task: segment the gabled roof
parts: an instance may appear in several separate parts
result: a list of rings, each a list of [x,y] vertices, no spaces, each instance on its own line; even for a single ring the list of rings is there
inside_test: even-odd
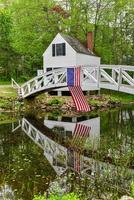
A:
[[[95,56],[95,55],[92,51],[87,49],[82,43],[81,45],[81,42],[75,38],[71,37],[72,36],[65,35],[61,33],[60,34],[67,43],[78,53],[80,53],[88,55]]]

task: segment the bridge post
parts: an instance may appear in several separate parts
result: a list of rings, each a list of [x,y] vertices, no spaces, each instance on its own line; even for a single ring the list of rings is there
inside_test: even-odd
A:
[[[58,96],[62,96],[62,91],[58,91]]]
[[[24,92],[24,88],[22,87],[18,90],[20,90],[20,94],[23,98]]]
[[[28,85],[28,91],[30,94],[31,90],[30,83],[28,83],[27,87]]]
[[[52,67],[52,71],[54,78],[54,83],[55,85],[58,81],[58,75],[55,73],[53,68]]]
[[[112,69],[112,77],[116,82],[116,74],[115,69]]]
[[[97,70],[97,86],[100,91],[100,87],[101,75],[100,65],[99,65],[96,70]]]
[[[36,78],[35,83],[35,88],[38,89],[38,80]]]
[[[73,123],[77,123],[77,117],[72,117],[72,121]]]
[[[119,69],[118,82],[118,92],[122,83],[122,70],[121,65]]]

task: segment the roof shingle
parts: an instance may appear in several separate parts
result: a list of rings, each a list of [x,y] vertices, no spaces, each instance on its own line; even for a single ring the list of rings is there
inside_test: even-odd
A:
[[[65,35],[61,33],[60,34],[71,47],[78,53],[80,53],[88,55],[95,56],[95,55],[92,51],[87,49],[82,43],[81,45],[81,42],[75,38],[71,37],[72,36]]]

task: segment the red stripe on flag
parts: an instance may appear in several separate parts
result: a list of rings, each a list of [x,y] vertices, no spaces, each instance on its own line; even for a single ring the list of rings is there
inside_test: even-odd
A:
[[[75,152],[74,150],[74,170],[78,173],[80,173],[81,167],[80,153],[79,152]]]
[[[74,86],[80,86],[80,67],[76,67],[78,68],[74,68]]]
[[[80,111],[80,103],[77,98],[77,95],[75,94],[75,90],[73,86],[68,86],[69,89],[73,99],[74,103],[76,107],[77,111]]]
[[[84,98],[84,95],[80,87],[76,87],[75,89],[79,99],[81,107],[80,110],[83,111],[88,111],[87,108],[86,103],[87,105],[87,103]]]
[[[91,127],[81,124],[77,123],[74,130],[73,136],[78,135],[80,135],[81,137],[81,133],[83,137],[83,134],[85,136],[89,136],[91,128]]]
[[[81,111],[88,112],[91,110],[89,105],[88,104],[88,103],[84,95],[80,86],[68,86],[70,92],[72,96],[74,102],[76,106],[77,111]]]
[[[72,144],[70,145],[75,146],[77,145],[78,148],[78,145],[84,143],[85,140],[88,136],[89,138],[90,130],[91,132],[91,127],[81,124],[77,123],[74,130],[73,135],[73,137]]]

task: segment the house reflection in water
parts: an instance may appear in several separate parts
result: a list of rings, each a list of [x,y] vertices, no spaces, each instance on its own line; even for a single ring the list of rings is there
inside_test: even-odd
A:
[[[23,118],[20,124],[22,129],[37,145],[43,149],[44,155],[47,159],[57,174],[57,175],[61,177],[66,174],[68,170],[72,170],[81,176],[87,177],[91,180],[94,181],[97,175],[101,179],[109,182],[109,186],[113,187],[113,185],[117,186],[117,181],[119,187],[123,188],[127,188],[130,184],[132,179],[132,175],[134,175],[134,170],[128,169],[127,171],[125,168],[125,177],[123,173],[118,173],[122,171],[122,167],[117,166],[91,158],[91,154],[87,152],[94,151],[99,151],[100,143],[100,118],[96,117],[91,119],[69,118],[64,118],[58,117],[57,121],[49,119],[47,116],[42,124],[35,119]],[[63,186],[63,181],[65,177],[60,180]],[[58,180],[58,184],[60,183]]]
[[[89,149],[95,150],[99,147],[100,133],[100,118],[98,117],[90,119],[84,119],[82,122],[80,118],[72,117],[74,118],[60,118],[62,117],[58,118],[58,121],[48,120],[50,119],[45,118],[44,123],[44,125],[48,127],[50,129],[59,134],[59,137],[64,137],[68,146],[67,151],[64,151],[64,153],[57,154],[55,160],[54,158],[54,163],[58,163],[57,164],[58,167],[64,163],[65,170],[67,167],[71,167],[75,171],[79,173],[81,172],[84,166],[84,157],[82,154],[84,150]]]

